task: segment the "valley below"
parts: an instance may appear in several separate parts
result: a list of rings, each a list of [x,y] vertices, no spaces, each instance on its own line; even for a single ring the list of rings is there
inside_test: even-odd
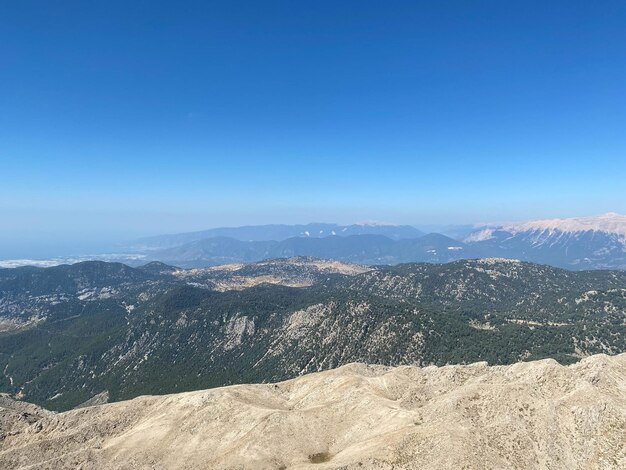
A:
[[[568,365],[594,353],[617,354],[626,351],[626,273],[621,271],[572,271],[516,261],[495,259],[463,260],[445,264],[419,263],[373,267],[298,257],[196,269],[183,269],[156,262],[134,268],[122,264],[93,261],[47,268],[26,267],[0,270],[0,392],[57,411],[65,411],[100,396],[109,401],[127,400],[141,395],[174,393],[242,383],[275,382],[356,362],[392,366],[465,364],[483,360],[494,365],[549,358]]]

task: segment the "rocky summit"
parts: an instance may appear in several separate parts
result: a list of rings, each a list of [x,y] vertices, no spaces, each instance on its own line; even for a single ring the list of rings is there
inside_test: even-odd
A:
[[[617,356],[595,355],[565,367],[550,359],[504,366],[489,366],[485,363],[421,368],[413,366],[389,367],[356,363],[274,384],[240,385],[162,396],[142,396],[129,401],[85,407],[57,414],[4,396],[0,401],[0,467],[4,469],[175,469],[398,469],[483,468],[626,469],[626,353]]]

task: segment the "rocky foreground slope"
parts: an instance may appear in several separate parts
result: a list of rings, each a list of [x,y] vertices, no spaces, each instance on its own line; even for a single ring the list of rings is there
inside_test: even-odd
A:
[[[217,468],[222,469],[373,468],[392,469],[573,468],[626,468],[626,353],[617,356],[595,355],[565,368],[552,359],[489,368],[484,362],[471,365],[421,368],[408,366],[394,368],[353,364],[276,384],[242,385],[164,396],[144,396],[129,401],[83,408],[57,414],[4,397],[0,398],[0,468],[98,469],[119,468],[173,469]]]

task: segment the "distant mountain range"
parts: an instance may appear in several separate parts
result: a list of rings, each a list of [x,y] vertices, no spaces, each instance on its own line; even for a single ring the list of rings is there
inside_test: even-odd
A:
[[[290,238],[298,237],[313,238],[322,238],[330,236],[375,235],[382,235],[394,240],[412,238],[416,238],[425,234],[414,227],[406,225],[397,225],[374,223],[369,223],[346,225],[341,225],[330,223],[312,223],[303,225],[293,225],[277,224],[250,226],[217,228],[201,231],[168,235],[163,235],[139,239],[134,247],[149,250],[176,247],[189,243],[211,238],[223,237],[237,240],[254,242],[259,241],[280,241]]]
[[[393,240],[384,235],[364,235],[342,236],[335,235],[323,238],[295,237],[280,241],[242,241],[231,238],[219,237],[206,239],[163,250],[158,250],[147,254],[150,258],[185,267],[198,267],[237,262],[252,262],[267,259],[297,256],[308,256],[364,264],[379,265],[415,261],[446,262],[471,256],[463,256],[467,249],[464,244],[440,234],[430,234],[415,238]]]
[[[537,262],[572,269],[626,269],[626,216],[613,213],[610,213],[595,217],[541,220],[479,228],[464,239],[464,243],[487,255]]]
[[[221,228],[185,234],[159,236],[141,240],[136,245],[149,260],[157,260],[185,267],[200,267],[235,262],[252,262],[266,259],[295,256],[309,256],[363,264],[390,265],[407,262],[448,262],[461,259],[498,257],[546,264],[575,270],[586,269],[626,269],[626,216],[610,213],[598,217],[540,220],[521,223],[477,227],[460,240],[437,233],[424,234],[419,230],[410,226],[363,224],[342,226],[334,224],[282,225],[251,226],[235,228]]]
[[[515,259],[560,267],[572,270],[595,269],[626,269],[626,216],[609,213],[594,217],[539,220],[517,223],[485,225],[473,227],[457,226],[438,227],[446,233],[426,233],[412,226],[369,223],[346,225],[326,223],[314,223],[302,225],[270,225],[218,228],[202,231],[144,238],[118,252],[95,255],[83,255],[63,258],[0,260],[0,267],[13,267],[30,265],[51,266],[87,260],[114,261],[136,266],[152,261],[160,261],[181,267],[203,267],[229,263],[254,262],[267,259],[296,256],[307,256],[368,265],[391,265],[408,262],[422,262],[443,263],[462,259],[493,258]]]

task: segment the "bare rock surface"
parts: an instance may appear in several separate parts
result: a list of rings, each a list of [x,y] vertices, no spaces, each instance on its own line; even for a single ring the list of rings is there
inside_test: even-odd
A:
[[[275,384],[241,385],[163,396],[144,396],[129,401],[92,406],[57,414],[0,396],[0,468],[80,469],[323,469],[487,469],[626,469],[626,353],[616,356],[596,355],[565,368],[552,359],[491,367],[482,362],[463,366],[429,367],[390,367],[355,364]]]

